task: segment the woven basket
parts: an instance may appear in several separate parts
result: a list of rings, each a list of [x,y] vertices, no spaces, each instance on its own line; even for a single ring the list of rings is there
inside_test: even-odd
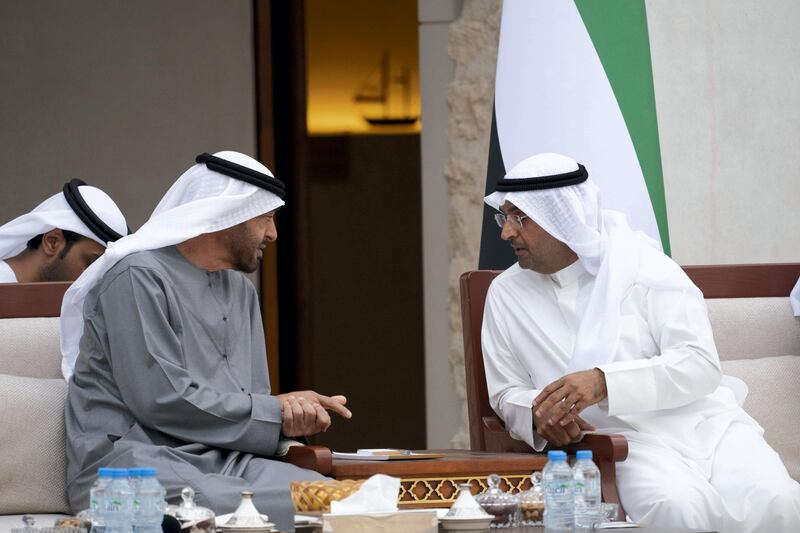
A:
[[[299,512],[330,512],[330,503],[345,498],[358,490],[365,480],[317,480],[315,481],[296,481],[291,483],[291,496],[295,509]]]

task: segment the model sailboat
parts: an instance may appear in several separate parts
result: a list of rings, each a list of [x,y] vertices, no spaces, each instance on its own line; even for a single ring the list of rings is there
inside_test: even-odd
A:
[[[382,114],[378,116],[363,116],[369,124],[377,126],[388,125],[410,125],[416,123],[419,117],[411,114],[411,69],[407,67],[402,68],[399,75],[392,76],[389,51],[384,51],[382,55],[378,80],[377,84],[369,78],[359,89],[353,98],[356,103],[382,103]],[[391,101],[393,84],[399,85],[401,89],[403,102],[403,112],[399,114],[392,114]]]

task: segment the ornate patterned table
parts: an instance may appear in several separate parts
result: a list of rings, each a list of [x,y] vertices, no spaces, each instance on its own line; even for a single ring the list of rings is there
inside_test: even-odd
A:
[[[530,475],[533,471],[542,469],[547,461],[545,456],[537,454],[476,452],[464,450],[424,450],[444,453],[446,457],[433,459],[386,461],[333,460],[330,476],[339,479],[363,479],[379,473],[401,478],[399,505],[401,509],[449,507],[457,496],[459,483],[470,483],[474,495],[486,489],[486,477],[494,472],[502,478],[501,489],[513,493],[530,488]]]

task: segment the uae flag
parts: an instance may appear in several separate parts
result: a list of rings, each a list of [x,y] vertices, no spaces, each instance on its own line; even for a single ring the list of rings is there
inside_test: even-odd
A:
[[[625,212],[633,229],[641,230],[662,243],[664,250],[669,253],[668,233],[645,5],[645,0],[505,0],[503,4],[496,76],[494,109],[485,193],[493,192],[498,179],[519,162],[537,153],[554,152],[568,156],[583,164],[600,189],[602,207]],[[479,267],[483,269],[505,269],[516,261],[509,245],[500,239],[500,232],[492,217],[494,211],[485,205]]]

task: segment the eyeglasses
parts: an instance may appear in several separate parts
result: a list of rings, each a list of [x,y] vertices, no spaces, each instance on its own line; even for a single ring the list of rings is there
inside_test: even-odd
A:
[[[513,226],[517,229],[522,229],[524,220],[530,218],[525,215],[521,216],[517,215],[506,215],[502,213],[496,213],[494,216],[495,221],[500,228],[504,228],[507,220],[511,220]]]

